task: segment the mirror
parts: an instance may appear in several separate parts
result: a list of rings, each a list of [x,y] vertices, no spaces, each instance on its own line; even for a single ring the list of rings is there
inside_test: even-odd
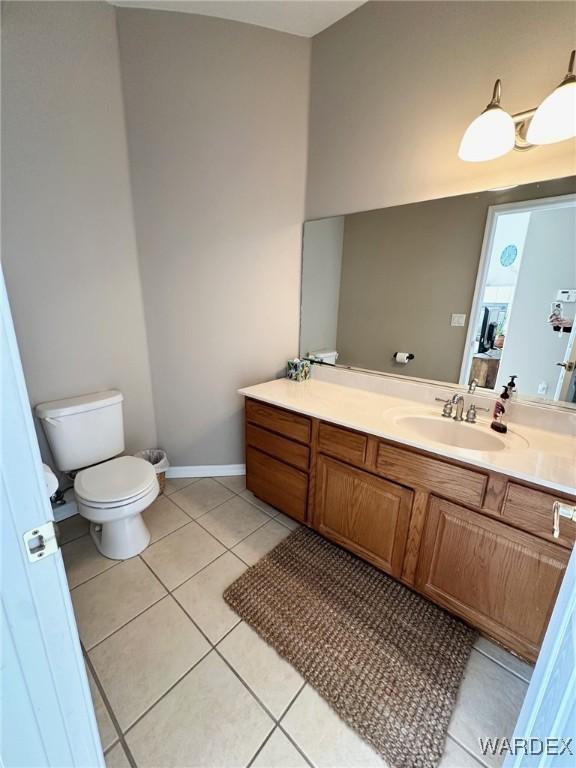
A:
[[[310,221],[304,225],[300,343],[300,355],[323,363],[467,386],[472,382],[490,390],[497,389],[515,374],[520,396],[576,404],[576,176],[508,188],[445,198]]]

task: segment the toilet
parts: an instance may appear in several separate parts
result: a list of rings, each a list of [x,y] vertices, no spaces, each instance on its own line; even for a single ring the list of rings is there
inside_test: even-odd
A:
[[[155,499],[160,491],[154,467],[143,459],[131,456],[122,456],[124,449],[124,436],[122,407],[123,397],[121,391],[109,391],[38,404],[35,411],[42,424],[58,469],[66,473],[75,472],[74,489],[79,513],[90,522],[90,531],[97,549],[108,558],[122,560],[134,557],[148,546],[150,534],[142,518],[142,513]]]
[[[336,350],[321,350],[310,353],[310,358],[326,364],[332,365],[336,365],[339,354]]]

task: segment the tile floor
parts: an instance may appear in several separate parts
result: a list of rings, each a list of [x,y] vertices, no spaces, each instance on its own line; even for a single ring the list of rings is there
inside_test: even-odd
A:
[[[109,561],[96,551],[83,518],[75,517],[61,523],[62,548],[108,768],[190,766],[212,768],[297,768],[310,765],[322,768],[385,766],[379,756],[341,721],[300,675],[228,608],[222,599],[223,589],[298,526],[246,490],[243,477],[168,480],[165,492],[144,514],[152,538],[149,548],[140,556],[124,562]],[[479,754],[478,737],[511,736],[532,668],[482,637],[472,652],[450,727],[442,768],[491,768],[502,761]]]

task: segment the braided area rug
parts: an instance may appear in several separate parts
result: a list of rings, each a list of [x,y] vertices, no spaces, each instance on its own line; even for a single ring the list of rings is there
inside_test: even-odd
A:
[[[308,681],[346,723],[354,729],[394,768],[433,768],[440,760],[457,694],[476,633],[463,623],[362,560],[330,543],[307,528],[300,527],[226,589],[223,596],[229,606]]]

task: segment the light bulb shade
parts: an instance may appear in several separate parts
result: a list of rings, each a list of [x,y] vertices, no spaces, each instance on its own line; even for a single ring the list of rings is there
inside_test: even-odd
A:
[[[512,117],[498,106],[490,106],[469,125],[462,139],[459,150],[459,157],[463,160],[471,162],[479,162],[493,159],[501,156],[513,149],[515,142],[515,127]]]
[[[559,85],[540,105],[536,111],[528,127],[526,139],[529,143],[537,145],[549,144],[565,140],[576,136],[576,80]]]

